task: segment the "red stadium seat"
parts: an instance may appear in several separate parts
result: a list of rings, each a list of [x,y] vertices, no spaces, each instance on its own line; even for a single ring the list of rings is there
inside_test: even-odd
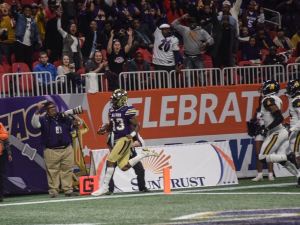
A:
[[[77,74],[81,74],[80,75],[85,73],[85,68],[79,68],[76,72]]]
[[[28,74],[24,74],[20,76],[18,76],[18,79],[20,91],[21,93],[26,92],[24,93],[32,91],[33,85],[33,78],[31,73],[29,73],[27,72],[31,72],[27,64],[25,63],[13,63],[12,66],[12,72],[14,73],[28,73]]]
[[[26,63],[16,62],[17,63],[13,63],[12,66],[12,71],[13,73],[22,72],[20,73],[25,72],[31,72],[27,64]]]
[[[61,60],[57,60],[53,62],[53,64],[56,68],[61,65],[62,65],[62,61]]]
[[[39,65],[39,61],[34,61],[32,65],[32,68],[36,68],[35,67],[38,63]]]
[[[9,85],[10,81],[9,80],[5,80],[3,83],[2,79],[4,74],[7,73],[4,67],[5,66],[0,65],[0,89],[2,94],[3,90],[3,86],[4,84],[5,93],[8,93],[9,89]]]
[[[2,65],[4,69],[5,73],[11,73],[12,71],[12,66],[10,64],[6,64],[6,63]]]

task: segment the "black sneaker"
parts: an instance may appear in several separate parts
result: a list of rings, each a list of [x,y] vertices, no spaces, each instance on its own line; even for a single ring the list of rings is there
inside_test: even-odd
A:
[[[298,177],[297,180],[297,187],[299,187],[300,189],[300,177]]]
[[[3,197],[0,197],[0,202],[3,202]]]
[[[144,189],[140,190],[140,192],[150,193],[149,192],[151,191],[149,189],[145,187]]]
[[[77,192],[71,192],[69,193],[65,193],[65,197],[72,197],[79,196],[79,193]]]

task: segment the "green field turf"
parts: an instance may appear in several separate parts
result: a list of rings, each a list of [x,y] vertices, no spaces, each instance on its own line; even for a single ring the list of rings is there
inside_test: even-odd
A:
[[[300,208],[300,188],[296,188],[296,183],[294,178],[277,178],[274,182],[264,181],[257,183],[252,182],[249,180],[241,180],[239,185],[232,186],[233,188],[228,190],[228,186],[224,187],[215,187],[196,189],[187,189],[179,191],[173,191],[171,195],[165,195],[161,192],[153,192],[146,194],[133,193],[125,194],[116,194],[108,196],[93,198],[89,196],[81,197],[66,198],[62,195],[55,199],[51,199],[46,195],[37,195],[10,197],[6,198],[4,202],[0,204],[0,225],[23,224],[115,224],[119,225],[136,224],[183,224],[198,221],[211,221],[205,218],[195,220],[173,221],[173,218],[196,213],[212,211],[255,209],[296,208]],[[297,222],[292,224],[300,224],[300,212],[299,218],[295,217]]]

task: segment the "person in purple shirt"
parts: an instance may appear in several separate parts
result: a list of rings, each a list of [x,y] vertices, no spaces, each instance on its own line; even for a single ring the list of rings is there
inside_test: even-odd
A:
[[[74,151],[71,144],[72,142],[71,132],[75,124],[79,122],[76,118],[72,119],[68,116],[64,116],[64,114],[57,111],[57,107],[54,102],[49,101],[44,104],[41,103],[37,104],[37,109],[32,118],[31,123],[33,127],[41,130],[41,141],[44,148],[44,158],[46,166],[49,191],[48,191],[51,198],[57,197],[61,186],[61,188],[64,192],[66,197],[75,196],[79,194],[73,192],[73,175],[72,170],[74,163]],[[45,115],[41,114],[46,111]]]

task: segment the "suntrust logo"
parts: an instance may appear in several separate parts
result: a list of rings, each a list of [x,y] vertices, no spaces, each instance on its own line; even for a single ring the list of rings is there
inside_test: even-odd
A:
[[[145,158],[142,161],[143,165],[146,171],[147,170],[152,172],[155,174],[162,174],[164,168],[169,167],[171,168],[170,161],[171,156],[164,153],[164,150],[161,150],[158,157],[152,156]]]

